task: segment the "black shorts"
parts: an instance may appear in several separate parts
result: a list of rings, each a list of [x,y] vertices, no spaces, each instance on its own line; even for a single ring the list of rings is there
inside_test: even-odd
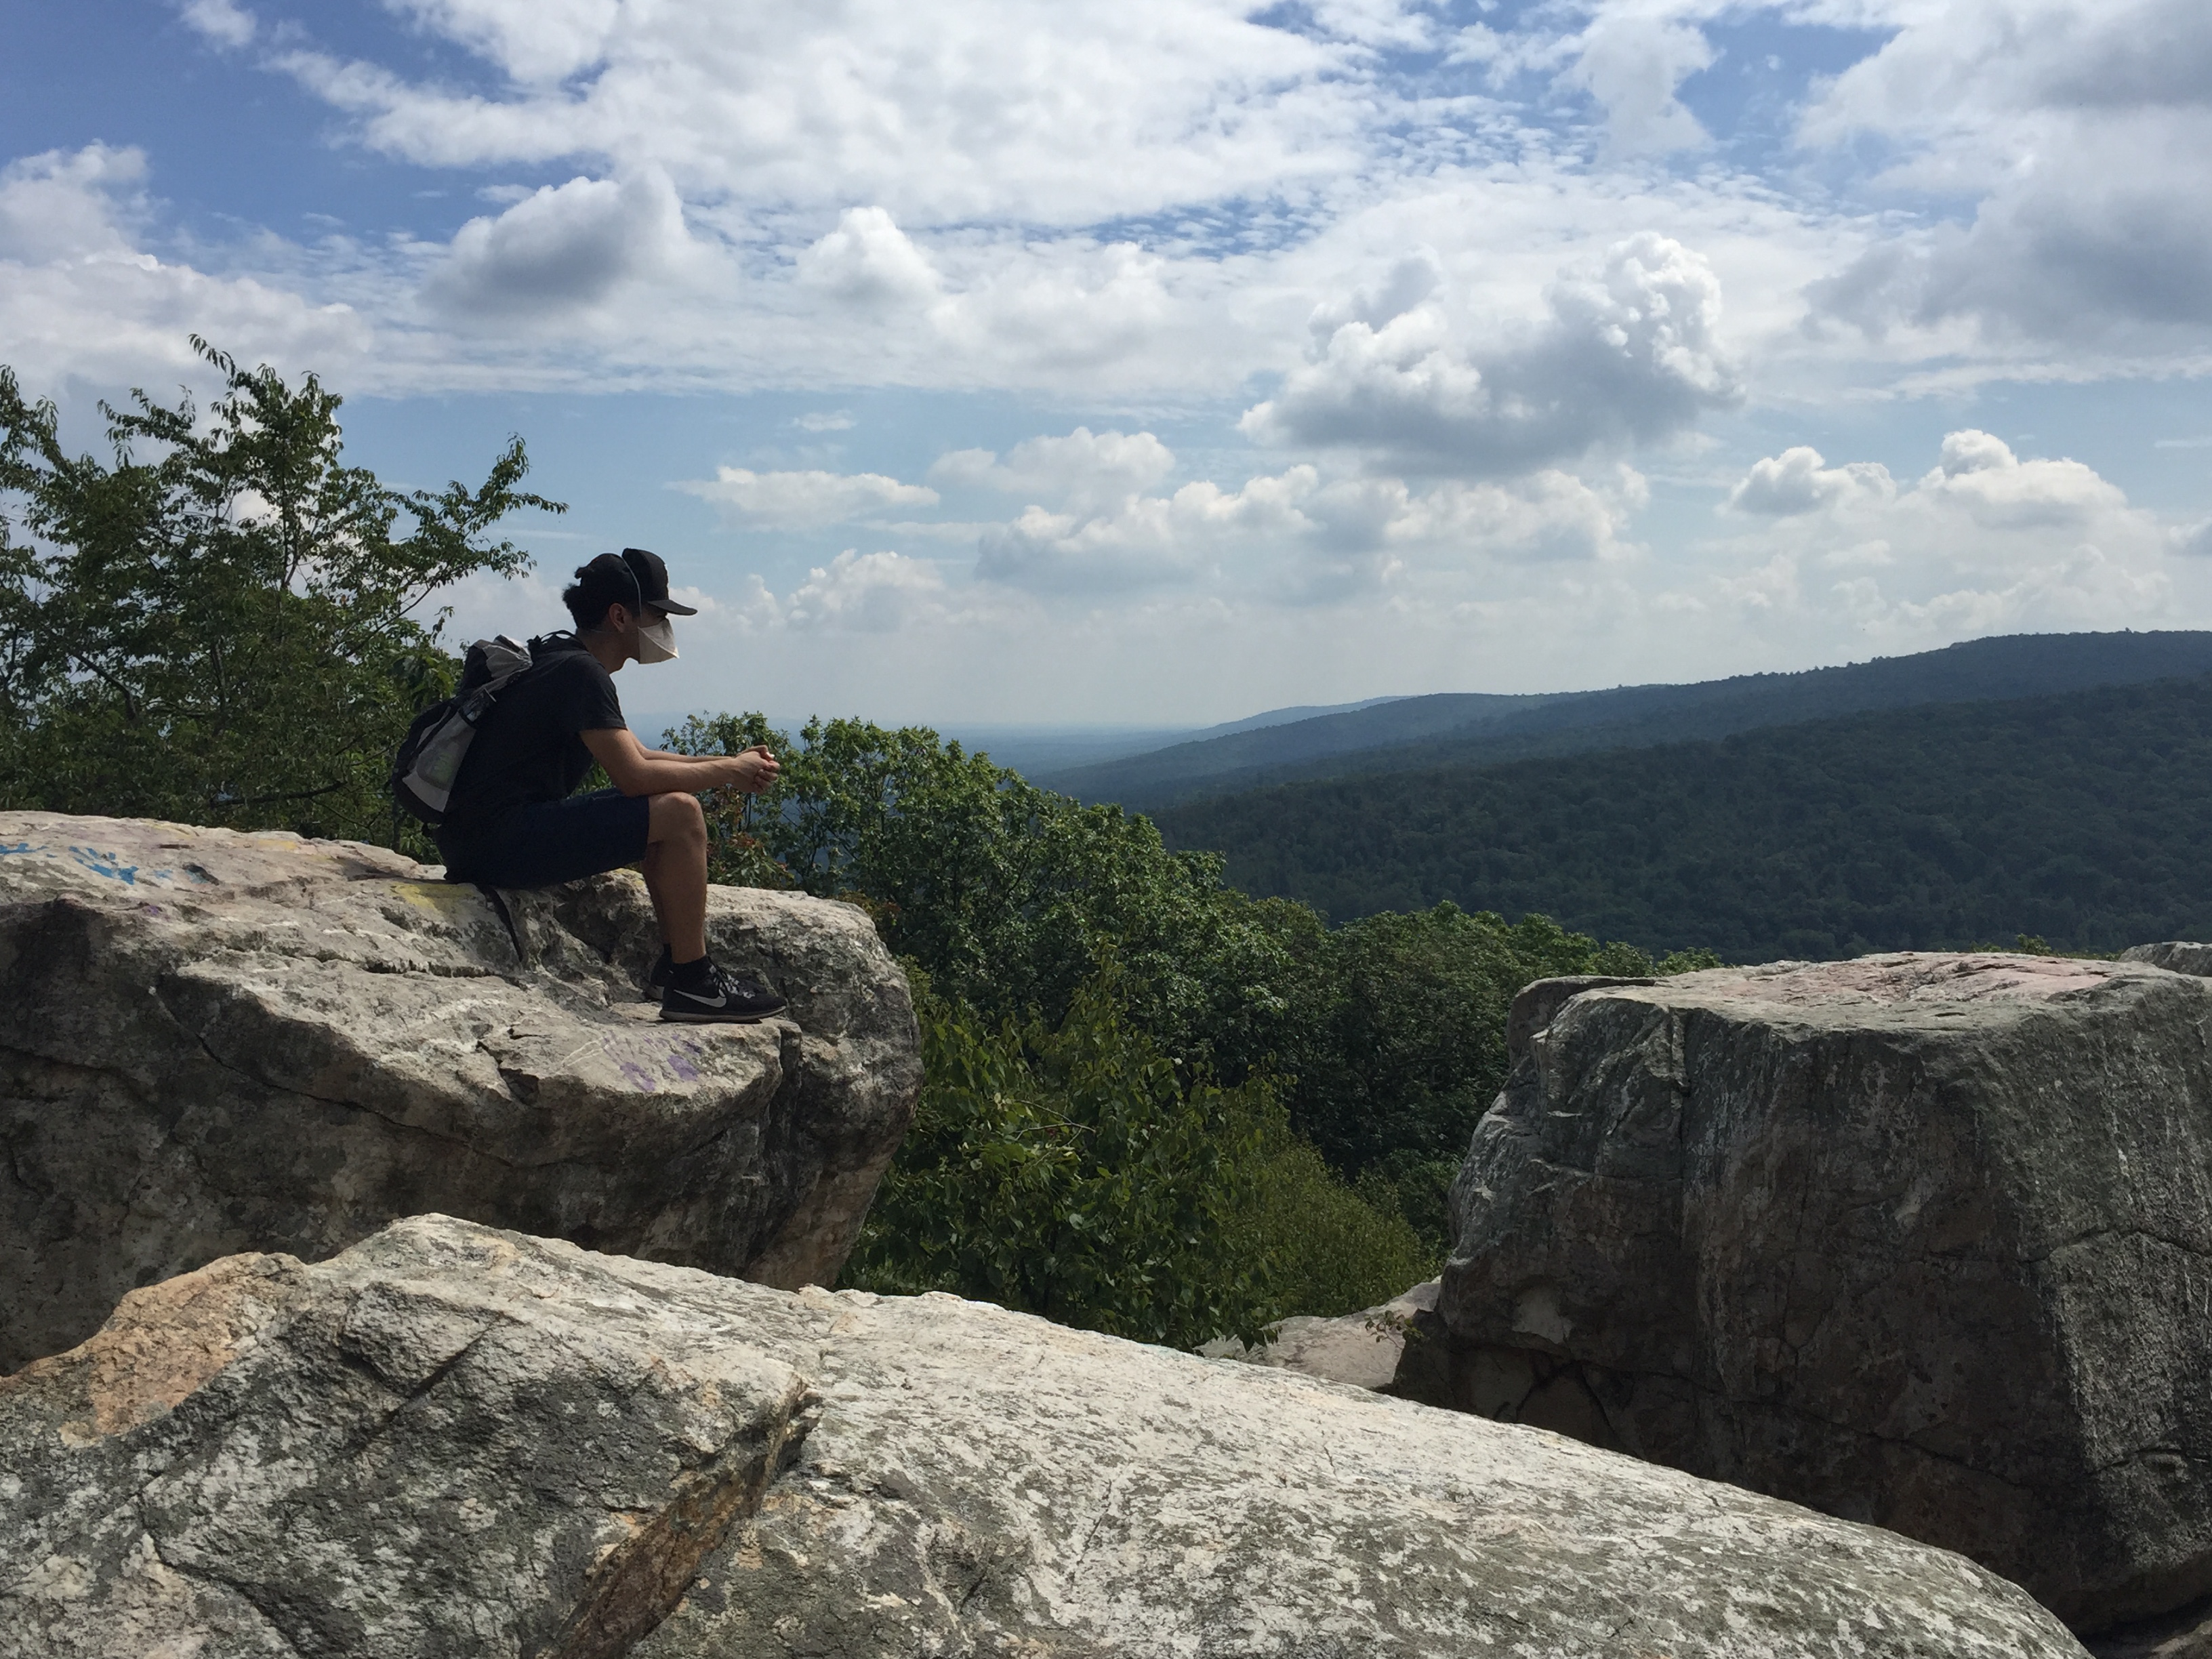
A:
[[[512,808],[483,827],[442,827],[438,836],[449,881],[517,889],[547,886],[636,863],[644,856],[647,846],[651,796],[624,796],[618,789],[609,789]]]

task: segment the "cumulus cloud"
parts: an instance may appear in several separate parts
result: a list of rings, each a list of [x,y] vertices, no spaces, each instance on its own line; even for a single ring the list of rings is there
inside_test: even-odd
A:
[[[1731,511],[1768,520],[1762,534],[1745,544],[1759,562],[1717,584],[1726,601],[1760,615],[1838,609],[1860,627],[1885,629],[1900,643],[2022,627],[2118,626],[2157,619],[2174,592],[2171,553],[2188,550],[2188,531],[2165,526],[2090,467],[2067,459],[2023,459],[1995,434],[1966,428],[1943,438],[1934,467],[1905,485],[1876,463],[1828,467],[1817,450],[1800,446],[1755,464],[1727,498]]]
[[[120,222],[141,210],[138,188],[148,176],[143,151],[94,143],[76,152],[52,151],[13,162],[0,170],[0,258],[26,264],[41,264],[64,259],[138,257]]]
[[[793,528],[825,526],[864,518],[891,507],[934,507],[940,498],[934,489],[875,473],[840,474],[822,471],[759,471],[723,465],[714,480],[681,482],[675,488],[714,503],[732,521],[755,527]]]
[[[1113,430],[1096,434],[1079,426],[1065,437],[1042,436],[1022,441],[1001,459],[994,452],[979,449],[951,452],[933,464],[929,476],[948,484],[1025,495],[1078,511],[1095,512],[1156,486],[1173,472],[1176,460],[1169,447],[1150,432],[1127,434]]]
[[[938,295],[940,280],[927,259],[882,207],[848,208],[842,216],[837,228],[819,238],[800,254],[797,263],[800,281],[840,301],[867,307],[923,305]]]
[[[1677,242],[1648,231],[1615,245],[1596,270],[1565,272],[1548,292],[1549,320],[1529,337],[1479,350],[1462,348],[1443,309],[1428,300],[1415,267],[1402,265],[1379,296],[1362,299],[1346,321],[1324,313],[1327,336],[1307,364],[1290,373],[1275,397],[1247,410],[1240,428],[1260,442],[1363,450],[1403,471],[1494,477],[1522,472],[1583,455],[1601,444],[1663,440],[1687,429],[1703,413],[1740,399],[1738,369],[1719,338],[1720,286],[1707,263]]]
[[[944,580],[934,563],[886,550],[863,555],[848,549],[835,556],[826,567],[815,567],[787,603],[784,618],[792,628],[879,634],[896,632],[922,623],[945,621],[953,610]]]
[[[496,216],[471,219],[454,235],[446,263],[432,278],[428,290],[434,299],[459,311],[490,315],[555,311],[597,303],[629,281],[666,273],[682,264],[690,251],[681,204],[666,175],[649,169],[620,180],[580,178],[536,191]]]
[[[145,252],[141,240],[152,209],[143,191],[149,169],[138,149],[96,145],[22,158],[0,168],[0,356],[32,386],[46,386],[71,374],[112,384],[201,378],[203,369],[185,341],[196,331],[217,340],[247,361],[313,362],[331,369],[360,362],[369,338],[363,320],[344,304],[314,305],[281,286],[249,276],[216,276]]]
[[[1643,478],[1626,468],[1603,486],[1548,469],[1506,484],[1451,480],[1420,490],[1401,478],[1326,478],[1316,466],[1303,464],[1228,489],[1208,479],[1187,483],[1166,496],[1130,492],[1113,504],[1054,509],[1036,505],[980,538],[976,574],[981,580],[1042,592],[1103,592],[1194,581],[1234,565],[1275,598],[1311,603],[1376,588],[1413,568],[1607,559],[1630,551],[1623,536],[1629,519],[1648,499]]]
[[[1966,429],[1948,434],[1942,443],[1938,465],[1920,481],[1920,494],[1958,507],[1984,529],[2074,529],[2126,509],[2125,494],[2084,464],[2068,459],[2021,461],[2003,441],[1980,430]]]
[[[1785,450],[1780,456],[1760,459],[1730,492],[1725,506],[1742,513],[1787,517],[1808,513],[1863,495],[1886,500],[1894,495],[1894,484],[1886,467],[1878,463],[1856,463],[1829,470],[1817,449],[1802,446]]]
[[[1267,531],[1297,532],[1306,523],[1296,507],[1317,482],[1311,468],[1298,468],[1280,477],[1254,478],[1238,491],[1226,492],[1210,482],[1188,483],[1169,498],[1129,495],[1107,512],[1054,511],[1031,505],[1013,522],[988,530],[980,539],[976,574],[984,580],[1045,592],[1108,592],[1189,580],[1230,542]]]
[[[2053,142],[2037,168],[1999,184],[1965,226],[1942,225],[1876,244],[1807,291],[1815,316],[1849,324],[1877,340],[1901,330],[1932,328],[1953,318],[1976,321],[1998,343],[2016,337],[2141,350],[2212,322],[2212,116],[2185,120],[2155,114],[2100,121],[2067,141]]]
[[[1942,441],[1936,465],[1907,490],[1900,491],[1886,467],[1872,462],[1828,469],[1818,450],[1800,446],[1756,463],[1727,497],[1726,507],[1741,513],[1781,518],[1826,512],[1839,519],[1939,514],[1962,518],[1980,531],[2074,531],[2130,513],[2124,493],[2087,465],[2070,459],[2021,459],[2002,439],[1978,428],[1954,430]]]
[[[1802,131],[1813,143],[1843,146],[1873,133],[1899,149],[1888,180],[1908,191],[1966,197],[1976,204],[1968,223],[1936,222],[1881,240],[1808,293],[1815,312],[1879,336],[1959,318],[1975,321],[1994,335],[2155,350],[2160,335],[2212,323],[2212,12],[2194,0],[1977,0],[1911,12],[1883,49],[1846,70],[1807,110]]]

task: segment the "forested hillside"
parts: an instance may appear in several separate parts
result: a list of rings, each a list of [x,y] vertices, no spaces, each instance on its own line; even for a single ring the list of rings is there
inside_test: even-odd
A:
[[[1224,852],[1231,883],[1256,896],[1288,896],[1315,904],[1335,921],[1450,900],[1468,909],[1544,913],[1572,927],[1661,951],[1694,941],[1735,960],[1843,957],[1875,950],[1951,946],[2036,933],[2063,947],[2107,951],[2158,938],[2212,938],[2212,678],[2202,678],[1993,703],[1937,705],[1759,731],[1723,739],[1475,768],[1449,767],[1269,788],[1167,811],[1158,820],[1172,845]]]
[[[1476,767],[1529,757],[1661,744],[1880,709],[2021,697],[2212,672],[2212,632],[2002,635],[1913,655],[1791,673],[1544,696],[1445,695],[1407,698],[1369,708],[1229,735],[1040,777],[1048,787],[1146,812],[1273,783],[1454,764]]]

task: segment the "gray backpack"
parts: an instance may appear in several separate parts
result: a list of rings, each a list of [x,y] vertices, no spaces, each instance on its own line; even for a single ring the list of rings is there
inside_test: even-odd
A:
[[[438,826],[447,814],[453,788],[480,724],[505,687],[533,663],[530,647],[503,635],[490,640],[479,640],[468,648],[459,687],[453,696],[431,706],[414,720],[396,757],[390,781],[397,804],[428,825]]]

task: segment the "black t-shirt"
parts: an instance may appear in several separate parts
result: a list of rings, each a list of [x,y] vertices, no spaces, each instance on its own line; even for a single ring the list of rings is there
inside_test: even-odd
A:
[[[506,686],[479,726],[455,783],[442,831],[465,836],[515,806],[558,799],[571,793],[590,769],[593,759],[579,734],[587,732],[626,726],[611,676],[572,635],[558,635],[531,641],[532,665]]]

